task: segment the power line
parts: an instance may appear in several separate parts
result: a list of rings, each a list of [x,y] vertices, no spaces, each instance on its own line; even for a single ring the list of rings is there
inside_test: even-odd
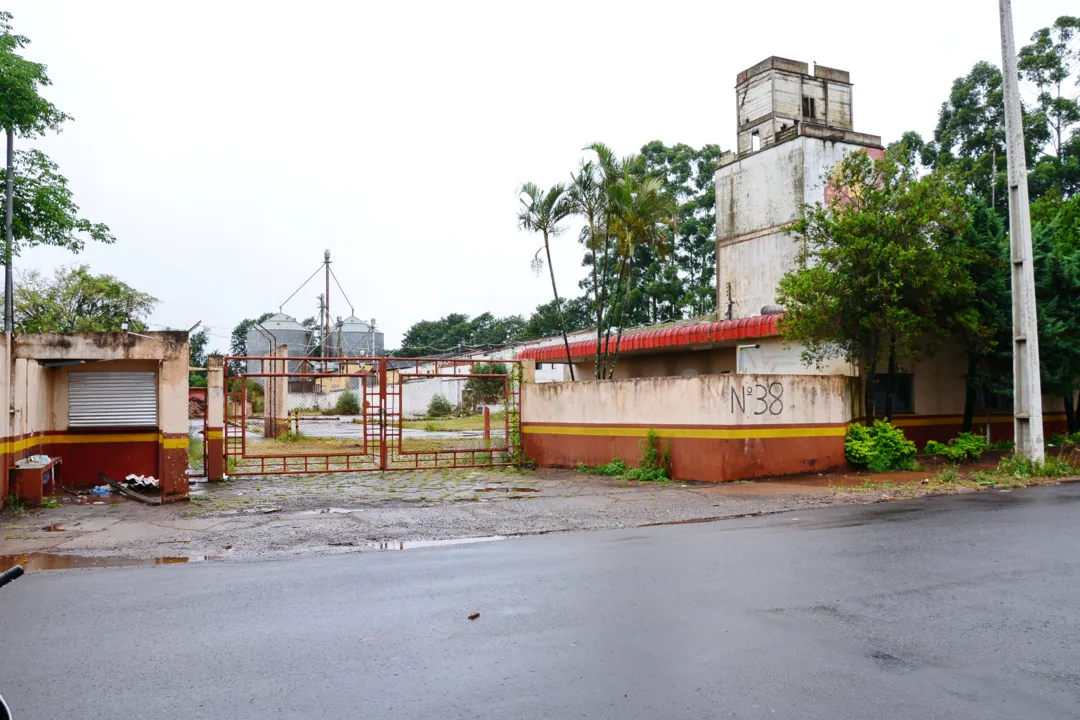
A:
[[[344,298],[350,307],[350,315],[354,315],[355,310],[353,305],[347,296],[335,274],[331,268],[330,273],[342,294]]]
[[[323,265],[320,265],[318,269],[282,303],[279,306],[279,311],[283,311],[283,306],[286,304],[301,290],[323,269]]]

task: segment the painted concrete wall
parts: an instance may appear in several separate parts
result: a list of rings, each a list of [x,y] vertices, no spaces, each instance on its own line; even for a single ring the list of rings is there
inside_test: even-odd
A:
[[[40,453],[63,459],[61,474],[65,484],[76,485],[100,484],[99,472],[118,480],[131,473],[157,476],[161,482],[163,500],[170,501],[187,497],[188,385],[189,346],[186,332],[163,332],[141,337],[124,333],[41,334],[4,337],[0,364],[11,379],[0,392],[0,402],[14,405],[3,442],[4,468],[29,454]],[[104,427],[90,430],[68,428],[68,380],[73,373],[120,371],[145,370],[155,372],[158,379],[158,415],[155,428]],[[84,361],[78,364],[48,368],[43,364],[48,361]]]
[[[664,377],[569,383],[525,384],[522,391],[522,428],[527,456],[542,465],[573,467],[580,463],[601,464],[618,457],[632,464],[640,455],[638,444],[650,428],[655,430],[670,453],[673,477],[682,480],[719,481],[821,470],[844,465],[843,438],[851,407],[849,378],[833,376],[757,375],[715,375],[692,377]]]

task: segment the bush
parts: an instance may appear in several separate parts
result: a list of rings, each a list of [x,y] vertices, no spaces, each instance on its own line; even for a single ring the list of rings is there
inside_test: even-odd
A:
[[[902,430],[885,421],[878,420],[870,427],[863,425],[853,425],[849,426],[845,444],[845,455],[852,464],[869,468],[871,472],[886,472],[892,470],[917,469],[914,457],[917,449],[914,443],[906,439]]]
[[[987,448],[985,438],[981,435],[963,432],[946,445],[936,441],[928,441],[924,452],[943,455],[953,463],[961,463],[970,460],[977,460]]]
[[[357,395],[351,391],[347,391],[338,398],[335,408],[335,412],[340,415],[358,415],[360,412],[360,405]]]
[[[443,395],[435,395],[431,400],[428,407],[427,412],[428,417],[432,418],[447,417],[451,415],[454,411],[454,407]]]

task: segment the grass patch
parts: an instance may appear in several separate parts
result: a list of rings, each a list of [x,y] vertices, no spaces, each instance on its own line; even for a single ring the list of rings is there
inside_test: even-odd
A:
[[[669,451],[662,448],[659,437],[651,428],[639,443],[641,454],[637,467],[631,467],[619,458],[615,458],[611,462],[601,465],[590,467],[580,463],[577,471],[595,475],[609,476],[624,480],[633,480],[645,482],[668,482],[670,478],[670,458]]]
[[[449,417],[403,420],[401,422],[402,427],[408,429],[422,429],[429,432],[469,430],[482,430],[484,425],[482,414],[459,417]],[[505,425],[506,414],[505,410],[490,413],[490,423],[492,428]]]

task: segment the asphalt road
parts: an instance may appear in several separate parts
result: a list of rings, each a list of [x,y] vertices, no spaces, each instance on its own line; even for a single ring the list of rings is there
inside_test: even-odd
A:
[[[35,573],[0,591],[0,686],[18,719],[49,718],[640,718],[1076,718],[1080,713],[1080,485],[855,507],[840,507],[734,521],[534,537],[447,547],[257,562]]]

